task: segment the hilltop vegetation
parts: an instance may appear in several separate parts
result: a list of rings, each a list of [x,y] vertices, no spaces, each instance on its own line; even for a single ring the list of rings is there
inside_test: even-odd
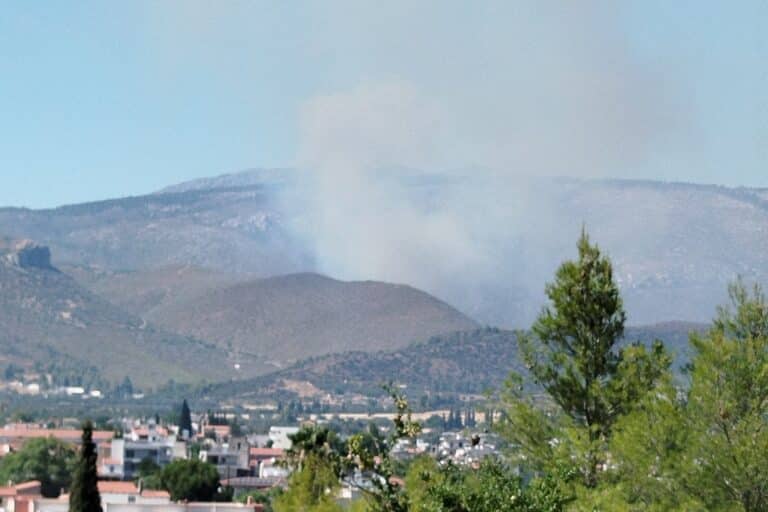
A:
[[[258,378],[209,386],[201,390],[199,398],[203,400],[234,402],[279,399],[288,400],[299,398],[297,383],[303,383],[304,395],[300,397],[308,402],[330,395],[358,395],[366,397],[382,397],[387,395],[381,386],[391,381],[405,387],[410,397],[429,396],[428,404],[457,402],[462,396],[482,397],[487,391],[500,389],[511,370],[525,373],[525,367],[518,353],[517,333],[491,327],[432,337],[425,342],[413,344],[398,350],[385,350],[368,353],[350,352],[311,358],[301,361],[290,367]],[[637,341],[649,346],[657,339],[663,340],[671,353],[679,354],[673,367],[678,368],[687,362],[687,346],[689,333],[702,331],[706,326],[698,324],[672,323],[627,329],[624,343]]]

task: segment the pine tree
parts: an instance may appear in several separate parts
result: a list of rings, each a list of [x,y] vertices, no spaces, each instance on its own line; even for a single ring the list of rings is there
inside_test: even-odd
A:
[[[192,427],[191,413],[186,399],[184,399],[182,404],[180,413],[179,418],[179,433],[183,438],[187,439],[191,437],[193,432]]]
[[[694,488],[710,510],[732,510],[741,509],[748,512],[768,510],[768,434],[766,419],[768,415],[768,298],[757,284],[751,291],[739,280],[729,288],[732,307],[720,308],[711,329],[703,335],[693,334],[691,340],[693,351],[690,391],[684,416],[691,434],[687,446],[690,473],[687,484],[689,488]]]
[[[96,447],[92,440],[93,425],[90,421],[86,421],[83,426],[82,441],[81,449],[70,490],[69,507],[69,512],[102,512],[101,501],[98,489],[97,460]]]
[[[523,357],[535,381],[543,387],[559,411],[573,426],[569,434],[551,430],[557,426],[546,426],[546,420],[538,426],[532,426],[536,419],[536,410],[518,403],[508,411],[512,423],[519,421],[518,431],[528,439],[517,439],[521,445],[535,444],[528,457],[551,458],[546,452],[553,438],[561,440],[570,435],[574,452],[568,456],[569,460],[577,460],[584,485],[594,488],[597,484],[598,469],[602,466],[612,426],[621,415],[628,413],[668,369],[671,360],[659,341],[650,353],[642,345],[632,345],[620,350],[617,345],[624,335],[625,314],[618,287],[613,277],[611,261],[593,244],[583,230],[578,243],[578,260],[564,262],[556,272],[555,281],[547,285],[545,290],[550,302],[532,326],[530,335],[520,334],[519,341]],[[518,398],[523,395],[517,382],[518,390],[510,392]]]

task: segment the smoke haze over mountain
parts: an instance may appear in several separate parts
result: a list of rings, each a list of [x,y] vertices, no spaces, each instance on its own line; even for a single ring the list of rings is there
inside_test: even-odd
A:
[[[553,197],[537,178],[545,176],[594,177],[638,177],[651,155],[665,152],[671,139],[683,140],[689,132],[685,104],[666,83],[660,71],[634,57],[625,36],[615,29],[615,10],[609,5],[594,5],[489,3],[466,22],[463,35],[439,31],[449,17],[459,13],[449,8],[436,14],[434,40],[423,34],[411,54],[396,42],[403,32],[416,29],[400,17],[372,60],[388,63],[410,70],[408,77],[374,79],[308,100],[302,109],[299,165],[307,196],[299,202],[310,206],[312,223],[304,226],[306,238],[313,243],[321,270],[345,278],[371,278],[410,283],[449,296],[472,295],[502,282],[519,283],[547,275],[551,265],[539,255],[535,269],[522,257],[540,253],[537,247],[522,247],[522,238],[546,248],[563,237],[575,241],[582,218],[552,229]],[[364,28],[383,12],[352,8],[350,16]],[[354,31],[355,40],[379,37]],[[505,19],[504,31],[493,20]],[[415,16],[428,15],[416,8]],[[427,177],[421,169],[434,170]]]

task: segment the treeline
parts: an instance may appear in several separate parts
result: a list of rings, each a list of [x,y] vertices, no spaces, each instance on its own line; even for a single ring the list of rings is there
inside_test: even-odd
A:
[[[359,488],[363,498],[353,504],[353,510],[380,511],[580,511],[611,510],[768,511],[768,301],[759,286],[748,287],[739,280],[729,288],[731,303],[719,309],[709,330],[690,334],[690,362],[682,378],[672,373],[672,357],[663,342],[624,344],[626,315],[610,261],[584,233],[578,242],[578,259],[562,263],[546,290],[549,301],[528,333],[519,335],[519,351],[527,373],[512,372],[497,397],[500,416],[494,427],[512,448],[501,460],[487,460],[476,469],[437,464],[429,458],[420,458],[405,469],[388,455],[397,440],[417,435],[420,426],[410,420],[408,403],[394,393],[397,415],[386,439],[374,431],[362,432],[342,442],[324,428],[307,429],[297,436],[291,462],[295,469],[287,492],[272,502],[276,512],[341,510],[332,498],[342,479],[349,482],[352,475],[369,475],[369,480]],[[535,398],[527,390],[529,381],[544,392]]]

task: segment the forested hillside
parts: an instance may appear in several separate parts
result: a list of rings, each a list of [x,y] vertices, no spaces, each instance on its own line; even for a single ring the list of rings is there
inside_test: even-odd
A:
[[[516,332],[492,328],[484,328],[437,336],[395,351],[385,350],[370,353],[350,352],[306,359],[284,370],[254,379],[211,386],[201,391],[200,398],[207,400],[230,400],[234,403],[244,400],[270,400],[277,396],[287,399],[303,398],[310,401],[328,395],[360,395],[369,397],[386,396],[382,386],[390,382],[404,386],[410,396],[439,395],[446,400],[457,400],[462,395],[473,395],[477,398],[486,392],[500,389],[511,371],[526,373],[525,366],[518,353]],[[675,365],[676,370],[687,362],[689,333],[702,331],[707,326],[700,324],[673,323],[629,328],[623,343],[640,342],[648,346],[655,340],[662,340],[673,354],[677,354]]]

